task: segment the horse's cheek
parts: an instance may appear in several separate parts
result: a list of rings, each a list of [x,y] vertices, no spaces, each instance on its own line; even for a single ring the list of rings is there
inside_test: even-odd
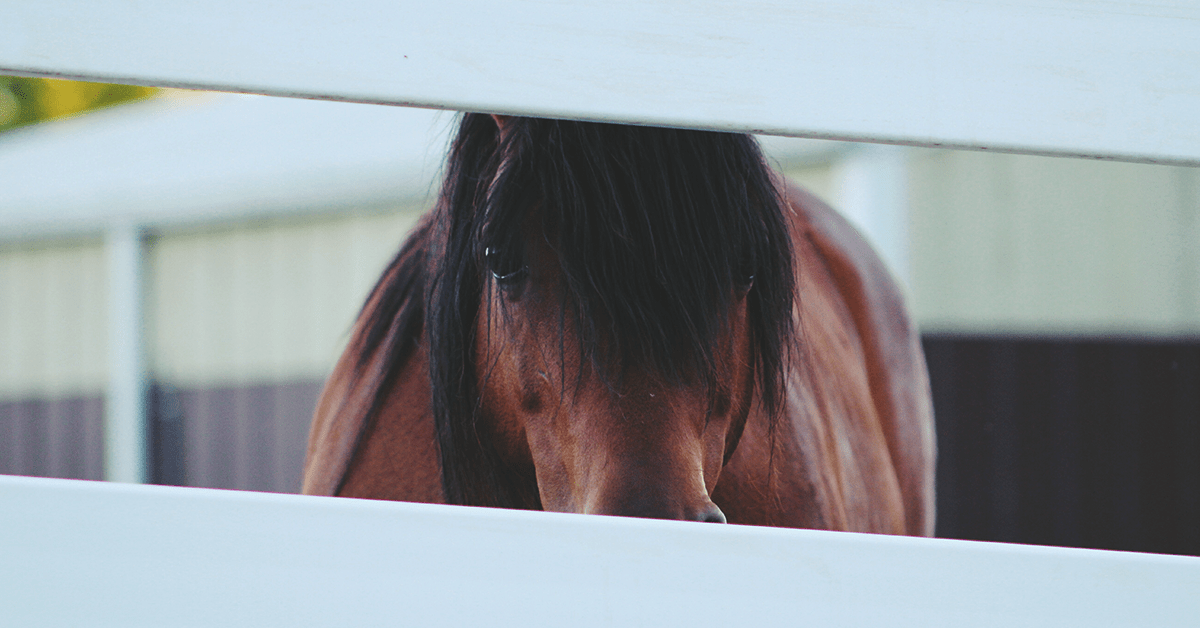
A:
[[[560,345],[554,341],[557,332],[540,323],[549,317],[536,306],[542,301],[535,286],[526,291],[520,303],[492,303],[493,308],[508,307],[509,311],[492,315],[489,323],[479,328],[479,338],[486,339],[487,347],[479,347],[479,367],[487,370],[481,399],[485,411],[504,445],[504,454],[510,463],[533,466],[542,505],[545,510],[570,512],[578,511],[573,487],[578,476],[573,471],[572,442],[566,408],[562,399]]]
[[[535,363],[533,372],[522,378],[520,397],[520,418],[528,444],[532,464],[535,469],[544,507],[553,510],[569,510],[572,499],[574,479],[577,475],[574,456],[576,449],[571,435],[569,411],[565,409],[544,371],[537,370]]]

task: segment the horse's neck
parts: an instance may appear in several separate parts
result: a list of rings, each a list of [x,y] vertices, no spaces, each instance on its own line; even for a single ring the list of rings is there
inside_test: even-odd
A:
[[[376,418],[370,425],[362,426],[363,433],[355,450],[348,459],[338,494],[342,496],[444,504],[440,463],[437,456],[436,435],[431,407],[426,346],[422,341],[397,375]]]
[[[422,329],[424,280],[428,273],[425,258],[431,232],[432,213],[425,216],[384,273],[356,322],[347,347],[340,357],[319,398],[310,433],[302,492],[327,495],[337,494],[410,501],[442,501],[440,469],[434,455],[436,448],[430,403],[429,370],[426,343]],[[379,338],[372,330],[373,326],[385,331]]]
[[[909,320],[901,291],[876,253],[848,222],[822,202],[801,190],[791,189],[789,195],[793,210],[799,272],[803,353],[809,370],[797,373],[792,382],[809,384],[797,387],[790,397],[809,411],[792,415],[802,420],[806,436],[801,442],[823,460],[809,465],[826,474],[821,484],[836,515],[839,500],[847,528],[932,535],[934,451],[933,419],[924,360],[915,328]]]

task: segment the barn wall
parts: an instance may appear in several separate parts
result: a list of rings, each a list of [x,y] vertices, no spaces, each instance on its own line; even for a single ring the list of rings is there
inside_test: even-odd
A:
[[[910,307],[922,330],[933,333],[1004,333],[1059,336],[1192,337],[1200,334],[1200,169],[963,151],[909,149],[909,287]],[[785,164],[784,173],[837,207],[836,167],[817,163]]]
[[[386,212],[359,212],[317,219],[286,219],[159,235],[149,243],[149,304],[151,368],[159,382],[184,388],[324,378],[339,353],[363,299],[419,215],[419,207]]]
[[[922,329],[931,332],[968,332],[974,330],[1028,334],[1180,337],[1200,334],[1200,169],[958,151],[913,150],[910,162],[912,305]]]
[[[782,170],[786,177],[793,182],[801,186],[827,202],[836,206],[837,201],[834,167],[828,164],[810,164],[802,166],[795,166]]]
[[[286,381],[178,388],[167,384],[157,384],[151,389],[152,439],[152,476],[156,483],[175,485],[293,493],[299,491],[309,422],[323,383],[322,377]]]
[[[360,211],[314,219],[283,219],[159,235],[149,246],[149,303],[151,368],[156,382],[151,406],[154,419],[154,476],[158,482],[182,485],[285,492],[298,491],[309,423],[321,385],[347,340],[350,327],[367,293],[420,215],[420,207],[386,211]]]
[[[91,479],[102,477],[101,423],[106,351],[104,254],[99,240],[54,240],[50,241],[0,244],[0,473]]]
[[[98,240],[67,240],[29,243],[0,243],[0,401],[34,397],[66,397],[99,393],[105,384],[106,334],[105,322],[106,290],[103,246]]]
[[[25,396],[20,398],[0,400],[0,474],[24,475],[48,477],[98,480],[103,478],[102,426],[103,412],[103,397],[100,393],[47,396]]]
[[[926,335],[924,340],[938,424],[937,536],[967,539],[1200,555],[1200,342],[995,336]]]
[[[342,349],[357,311],[374,282],[420,214],[418,207],[349,211],[334,215],[237,223],[151,234],[147,240],[147,349],[152,385],[150,392],[153,481],[181,485],[291,492],[298,490],[308,425],[322,382]],[[10,244],[0,248],[0,473],[95,479],[102,478],[103,395],[107,377],[104,248],[99,240]]]

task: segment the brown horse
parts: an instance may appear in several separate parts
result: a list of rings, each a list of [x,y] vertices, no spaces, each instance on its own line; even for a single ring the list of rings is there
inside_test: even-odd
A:
[[[923,356],[899,291],[878,258],[852,227],[819,200],[771,175],[754,139],[745,135],[468,114],[462,118],[439,199],[387,268],[362,309],[346,350],[325,386],[311,430],[303,490],[311,494],[887,533],[933,533],[933,419]]]

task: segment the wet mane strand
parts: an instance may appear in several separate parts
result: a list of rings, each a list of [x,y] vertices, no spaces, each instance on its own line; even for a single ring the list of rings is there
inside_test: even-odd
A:
[[[488,270],[483,252],[490,247],[517,262],[530,238],[545,238],[557,252],[565,288],[564,311],[578,331],[579,355],[615,382],[623,373],[603,365],[643,365],[671,381],[706,386],[712,398],[715,376],[715,341],[722,336],[730,309],[752,275],[753,281],[746,298],[759,395],[772,421],[780,409],[787,350],[793,339],[793,257],[782,204],[755,140],[747,135],[512,117],[501,134],[490,115],[466,114],[451,148],[442,191],[427,234],[423,277],[407,287],[425,287],[424,330],[428,334],[432,399],[447,500],[451,503],[522,508],[540,508],[533,468],[509,469],[488,442],[489,436],[479,425],[474,333]],[[388,355],[372,412],[379,410],[388,378],[393,380],[402,363],[391,330],[392,321],[408,321],[404,307],[378,307],[368,314],[365,355],[387,343]],[[386,276],[374,293],[391,295]],[[421,307],[412,299],[404,299],[409,311]]]

